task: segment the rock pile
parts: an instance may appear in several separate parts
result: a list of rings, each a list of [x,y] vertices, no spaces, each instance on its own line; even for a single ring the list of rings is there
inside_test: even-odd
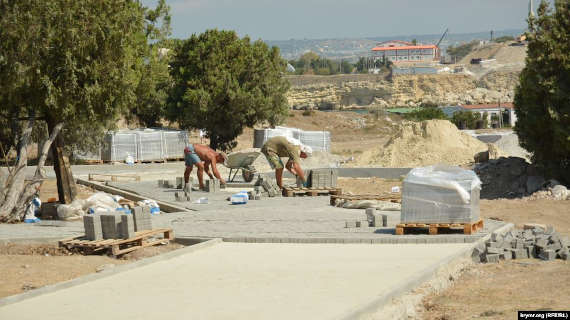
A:
[[[548,261],[558,258],[567,261],[569,260],[569,249],[570,243],[567,239],[563,238],[551,227],[532,225],[526,225],[524,230],[513,230],[503,235],[499,234],[493,233],[491,238],[486,244],[486,248],[475,248],[472,254],[473,261],[478,262],[497,262],[501,260],[537,258]]]
[[[537,173],[536,169],[528,163],[525,159],[516,157],[501,157],[501,158],[475,165],[474,171],[478,175],[482,182],[482,188],[480,197],[484,199],[513,198],[521,197],[529,195],[541,189],[546,180]]]
[[[564,186],[555,180],[546,181],[537,171],[535,167],[522,158],[514,157],[501,157],[501,158],[478,164],[475,166],[474,170],[482,182],[482,189],[480,195],[482,199],[514,198],[541,199],[564,200],[570,199],[570,191]]]

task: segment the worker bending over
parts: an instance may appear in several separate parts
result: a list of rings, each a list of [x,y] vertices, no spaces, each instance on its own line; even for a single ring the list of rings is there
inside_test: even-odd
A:
[[[303,171],[300,165],[300,158],[306,158],[311,155],[312,149],[308,146],[303,145],[297,146],[288,141],[287,138],[278,136],[268,139],[261,149],[261,151],[265,156],[275,173],[277,184],[280,188],[283,188],[282,179],[284,166],[280,157],[288,157],[289,159],[284,167],[294,175],[302,180],[305,185],[306,179]]]
[[[191,144],[185,148],[184,151],[186,168],[184,174],[184,179],[185,183],[189,183],[189,178],[193,168],[193,164],[197,166],[197,175],[199,182],[200,189],[204,189],[203,176],[204,170],[212,180],[214,176],[219,180],[221,185],[225,185],[225,181],[221,176],[217,168],[217,163],[225,164],[227,157],[224,152],[217,152],[205,145],[199,144]],[[212,167],[213,175],[210,171],[210,166]]]

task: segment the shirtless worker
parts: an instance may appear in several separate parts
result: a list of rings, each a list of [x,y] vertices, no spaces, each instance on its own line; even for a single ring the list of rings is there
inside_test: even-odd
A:
[[[193,168],[193,164],[197,166],[197,175],[199,182],[200,189],[204,189],[203,176],[204,170],[212,180],[214,176],[219,180],[221,185],[225,185],[225,181],[221,176],[217,168],[217,163],[221,163],[224,164],[228,157],[222,152],[217,152],[205,145],[199,144],[191,144],[185,148],[184,151],[186,168],[184,174],[184,180],[186,184],[189,182],[189,178]],[[210,172],[210,164],[212,168],[213,176]]]
[[[275,173],[277,184],[283,190],[282,176],[284,167],[294,175],[301,179],[305,185],[306,181],[303,170],[300,165],[300,158],[306,158],[312,154],[312,149],[308,146],[303,145],[297,146],[288,141],[287,138],[278,136],[268,139],[262,147],[261,151],[265,156]],[[289,158],[285,166],[279,157],[287,157]]]

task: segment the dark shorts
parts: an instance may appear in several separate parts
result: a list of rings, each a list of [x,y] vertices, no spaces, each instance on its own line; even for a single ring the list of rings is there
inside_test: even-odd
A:
[[[191,166],[202,161],[195,152],[193,145],[191,145],[193,144],[189,145],[190,152],[185,154],[185,158],[184,156],[186,166]]]

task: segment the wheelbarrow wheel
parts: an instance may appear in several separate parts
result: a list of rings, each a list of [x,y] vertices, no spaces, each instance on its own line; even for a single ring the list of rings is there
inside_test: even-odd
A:
[[[248,183],[252,181],[254,177],[254,172],[252,171],[247,170],[243,169],[242,172],[242,176],[245,182],[249,182]]]

